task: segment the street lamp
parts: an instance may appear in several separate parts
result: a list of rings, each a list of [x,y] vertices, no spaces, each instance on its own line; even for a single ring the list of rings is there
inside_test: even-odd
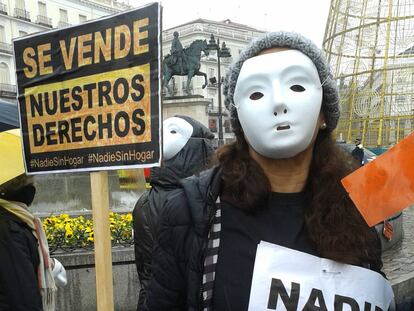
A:
[[[218,89],[218,113],[219,117],[218,140],[218,146],[222,146],[223,144],[223,127],[222,123],[221,92],[221,86],[222,82],[221,75],[221,68],[220,61],[221,57],[231,57],[230,51],[229,50],[226,46],[225,42],[222,42],[222,46],[220,49],[220,41],[218,37],[217,40],[217,44],[213,34],[212,33],[208,44],[208,49],[212,51],[216,51],[217,53],[218,75],[217,83]]]

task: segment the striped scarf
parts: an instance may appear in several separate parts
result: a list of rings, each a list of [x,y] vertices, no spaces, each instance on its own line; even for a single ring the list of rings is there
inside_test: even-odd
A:
[[[55,294],[56,288],[50,263],[49,248],[45,233],[41,222],[39,218],[35,217],[27,210],[27,206],[25,204],[18,202],[7,201],[0,198],[0,206],[17,217],[29,226],[33,234],[38,239],[38,247],[39,259],[40,261],[37,273],[38,277],[38,285],[41,293],[43,306],[43,311],[55,311]]]
[[[217,207],[213,222],[208,235],[208,243],[206,257],[204,261],[204,267],[202,285],[202,305],[203,311],[209,311],[213,310],[213,295],[215,276],[215,271],[218,258],[218,254],[220,243],[221,221],[221,213],[220,198],[218,197],[216,201],[216,207]]]

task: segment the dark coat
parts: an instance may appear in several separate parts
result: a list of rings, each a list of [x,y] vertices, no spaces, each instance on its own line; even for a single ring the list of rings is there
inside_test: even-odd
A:
[[[0,207],[0,310],[5,311],[42,311],[42,300],[38,285],[37,270],[39,265],[38,242],[27,225],[16,216],[8,212],[4,208]]]
[[[159,225],[159,238],[153,255],[155,259],[153,269],[153,277],[148,284],[147,293],[144,309],[149,311],[202,310],[201,285],[204,271],[204,261],[206,254],[209,233],[216,210],[216,200],[219,194],[221,186],[221,176],[219,167],[202,172],[199,177],[193,176],[181,181],[182,189],[178,189],[171,193],[166,202]],[[376,263],[365,263],[361,265],[369,268],[380,273],[381,260],[380,257]],[[378,239],[378,249],[380,251],[380,244]]]
[[[360,146],[356,146],[351,153],[353,157],[357,160],[360,165],[365,164],[363,163],[364,155],[364,150]]]
[[[214,136],[207,128],[200,123],[187,117],[179,116],[189,122],[193,127],[193,132],[192,136],[184,147],[177,155],[165,162],[161,168],[152,168],[150,178],[151,190],[144,193],[137,203],[133,211],[134,236],[136,263],[137,270],[141,286],[138,303],[138,310],[145,299],[145,291],[147,283],[151,276],[152,254],[157,232],[158,217],[165,204],[168,194],[173,190],[178,188],[180,179],[190,176],[202,170],[208,163],[213,152],[211,140]]]
[[[143,310],[149,310],[153,311],[160,310],[170,311],[181,310],[201,310],[201,286],[203,271],[203,264],[207,247],[209,229],[217,208],[215,202],[218,196],[221,180],[218,168],[214,168],[201,173],[199,177],[194,176],[181,181],[183,189],[177,189],[169,195],[162,215],[162,221],[159,225],[159,238],[153,256],[158,259],[154,262],[153,277],[148,284],[147,295]]]

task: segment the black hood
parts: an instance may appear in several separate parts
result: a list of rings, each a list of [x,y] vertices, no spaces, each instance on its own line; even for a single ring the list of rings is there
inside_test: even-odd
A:
[[[188,116],[183,116],[177,115],[175,116],[183,119],[192,125],[193,129],[192,135],[184,147],[172,158],[163,162],[161,167],[157,167],[151,168],[150,179],[151,185],[160,186],[164,188],[171,189],[177,188],[179,184],[179,180],[192,175],[201,171],[208,165],[214,152],[212,145],[212,139],[214,138],[214,134],[205,126],[198,121]]]
[[[9,191],[6,193],[0,193],[0,198],[10,201],[12,201],[24,203],[28,206],[33,202],[35,196],[36,190],[36,189],[33,184],[29,184],[21,187],[15,190]]]

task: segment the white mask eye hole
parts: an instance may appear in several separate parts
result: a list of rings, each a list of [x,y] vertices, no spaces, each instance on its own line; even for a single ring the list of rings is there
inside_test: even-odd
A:
[[[255,92],[251,94],[249,98],[252,100],[258,100],[264,96],[263,93],[259,92]]]
[[[172,134],[176,134],[177,133],[176,130],[170,130],[171,135]]]
[[[301,92],[305,91],[305,88],[303,86],[299,85],[294,85],[290,87],[291,90],[295,92]]]

